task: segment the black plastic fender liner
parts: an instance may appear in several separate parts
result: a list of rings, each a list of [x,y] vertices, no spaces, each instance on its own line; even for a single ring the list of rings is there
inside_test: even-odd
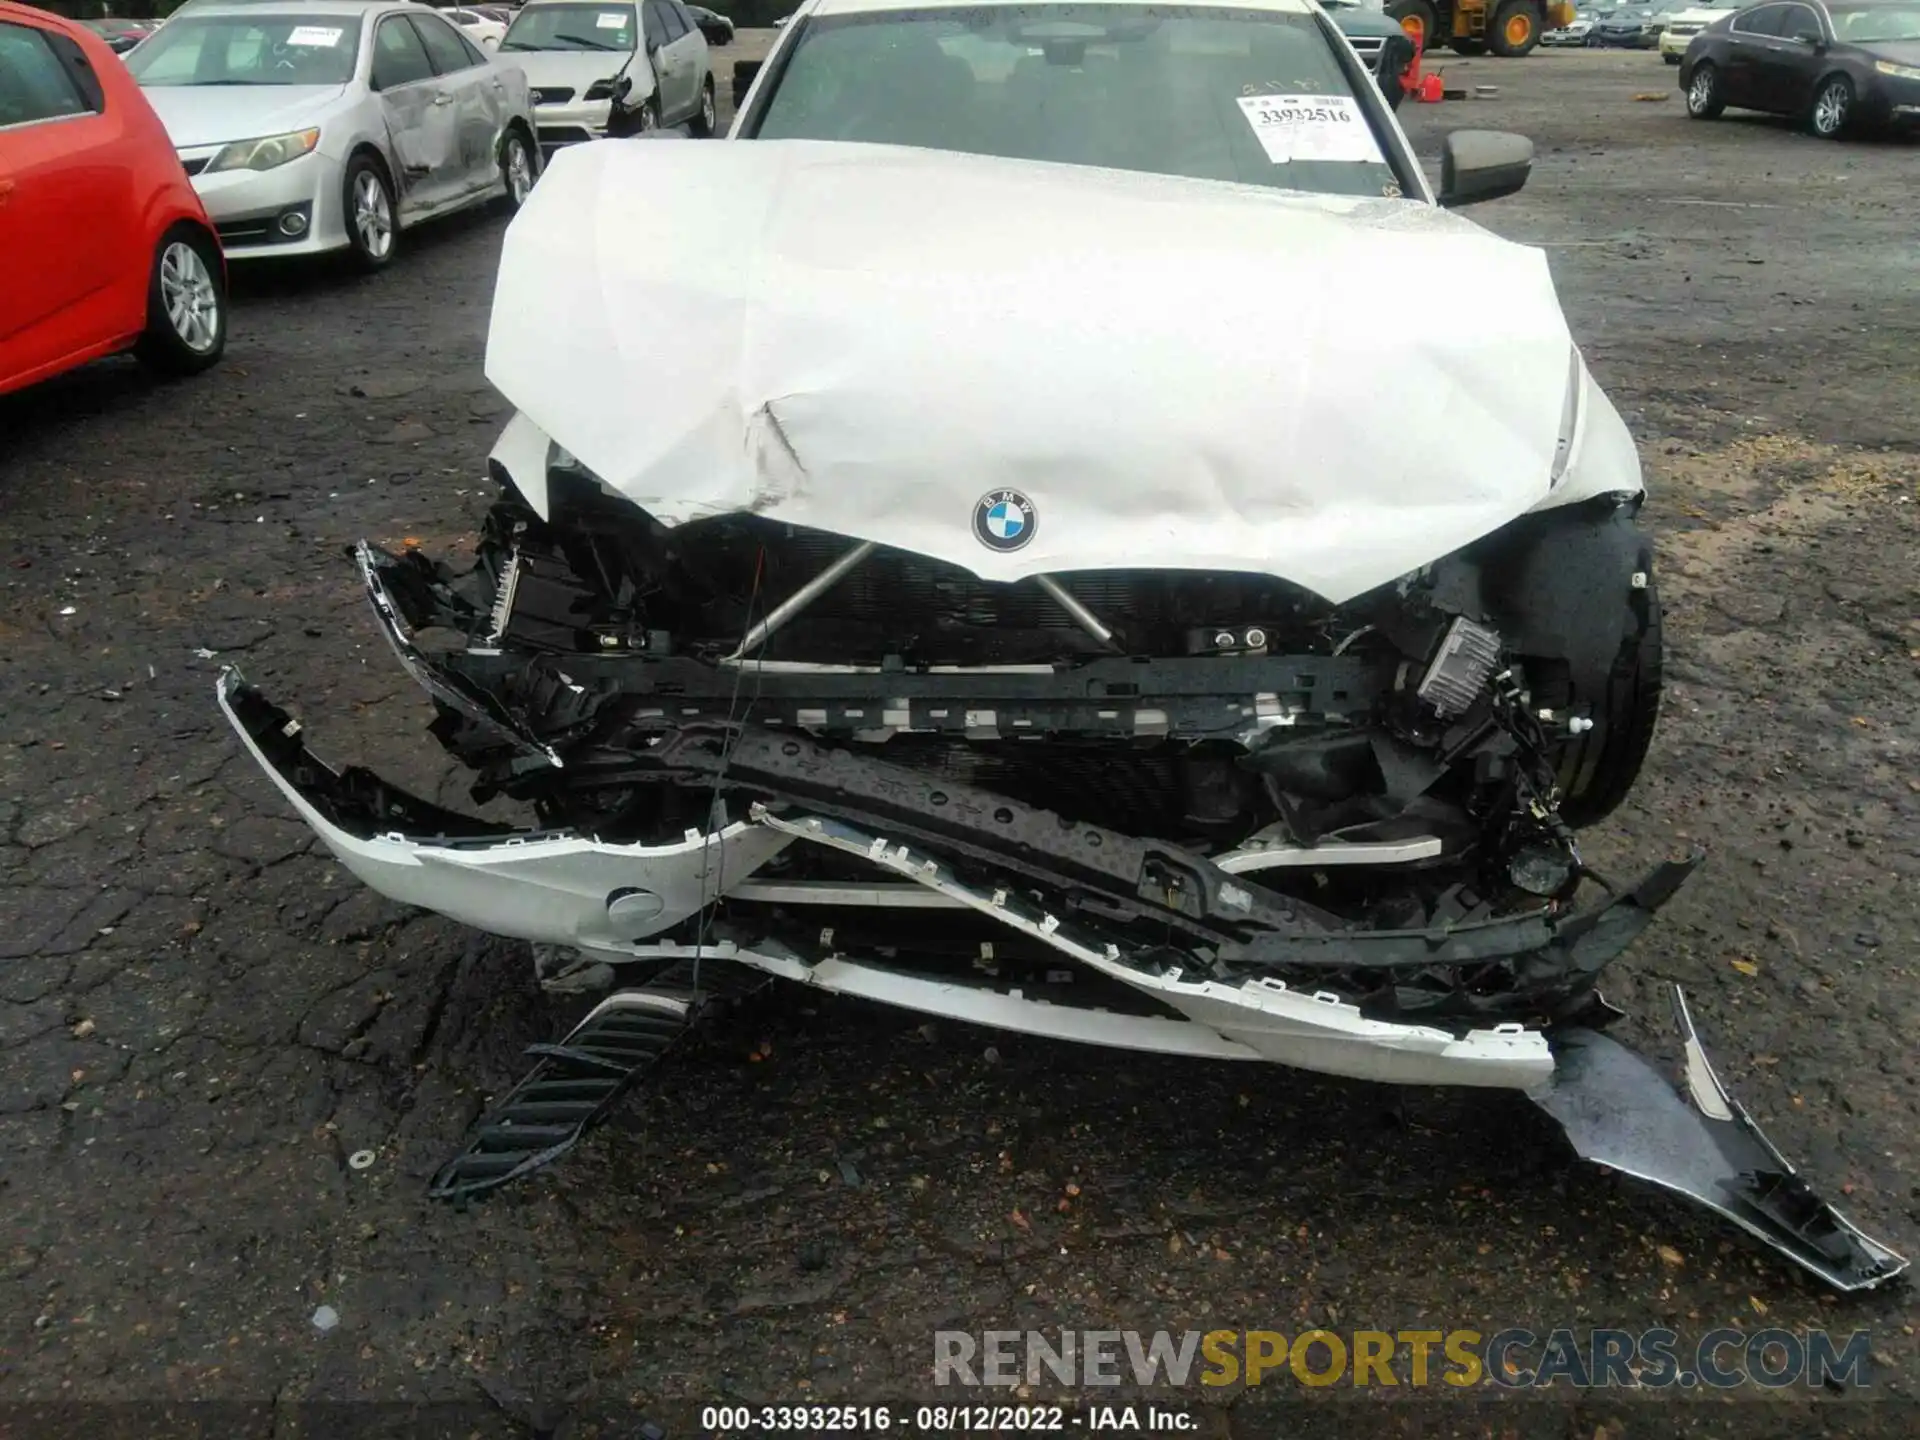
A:
[[[1496,627],[1512,652],[1524,656],[1549,656],[1566,660],[1574,688],[1583,693],[1604,693],[1606,678],[1622,647],[1644,628],[1635,576],[1651,576],[1654,557],[1652,535],[1638,520],[1639,500],[1599,499],[1525,515],[1435,563],[1434,602],[1445,612],[1465,614]]]
[[[1557,1066],[1550,1084],[1529,1096],[1561,1125],[1579,1156],[1687,1197],[1730,1220],[1780,1254],[1841,1291],[1878,1287],[1907,1269],[1909,1261],[1858,1230],[1799,1175],[1720,1082],[1697,1035],[1682,991],[1675,985],[1672,999],[1685,1055],[1684,1082],[1679,1091],[1669,1085],[1652,1062],[1609,1037],[1585,1028],[1562,1029],[1551,1037]]]

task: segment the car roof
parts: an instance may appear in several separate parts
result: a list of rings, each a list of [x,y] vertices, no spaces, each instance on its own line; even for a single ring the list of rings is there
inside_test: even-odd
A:
[[[1035,0],[818,0],[806,10],[810,16],[829,16],[938,8],[979,9],[1035,4]],[[1296,14],[1309,14],[1315,8],[1309,0],[1207,0],[1210,7]],[[1060,3],[1140,4],[1164,4],[1166,0],[1060,0]]]

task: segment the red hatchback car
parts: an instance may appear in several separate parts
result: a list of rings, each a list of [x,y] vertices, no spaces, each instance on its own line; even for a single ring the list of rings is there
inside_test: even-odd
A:
[[[212,366],[224,348],[227,330],[227,277],[218,239],[159,119],[117,56],[97,34],[46,12],[0,0],[0,394],[99,357],[130,349],[156,371],[186,374]]]

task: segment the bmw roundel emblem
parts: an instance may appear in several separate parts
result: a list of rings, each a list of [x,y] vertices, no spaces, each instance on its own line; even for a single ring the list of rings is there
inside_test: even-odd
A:
[[[981,543],[992,550],[1003,553],[1017,551],[1030,543],[1037,531],[1037,510],[1032,500],[1018,490],[1002,489],[987,493],[976,504],[973,521],[974,533]]]

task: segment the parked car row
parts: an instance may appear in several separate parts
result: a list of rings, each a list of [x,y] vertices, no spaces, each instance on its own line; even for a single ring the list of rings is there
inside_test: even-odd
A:
[[[1677,63],[1678,50],[1684,50],[1686,41],[1680,39],[1677,51],[1671,49],[1671,37],[1692,36],[1721,13],[1735,9],[1748,0],[1702,0],[1680,12],[1652,4],[1603,5],[1580,9],[1569,25],[1545,33],[1541,44],[1554,47],[1620,48],[1654,50],[1673,55],[1672,63]]]
[[[570,141],[682,123],[705,135],[717,128],[714,86],[703,21],[678,0],[533,0],[499,20],[494,6],[431,7],[408,0],[192,0],[121,52],[113,48],[122,31],[0,0],[0,254],[36,284],[0,287],[0,394],[101,356],[131,350],[160,370],[182,373],[213,365],[226,345],[228,262],[344,253],[368,271],[391,264],[407,228],[431,218],[501,199],[517,210],[541,174],[543,155]],[[704,11],[707,30],[731,23]]]

